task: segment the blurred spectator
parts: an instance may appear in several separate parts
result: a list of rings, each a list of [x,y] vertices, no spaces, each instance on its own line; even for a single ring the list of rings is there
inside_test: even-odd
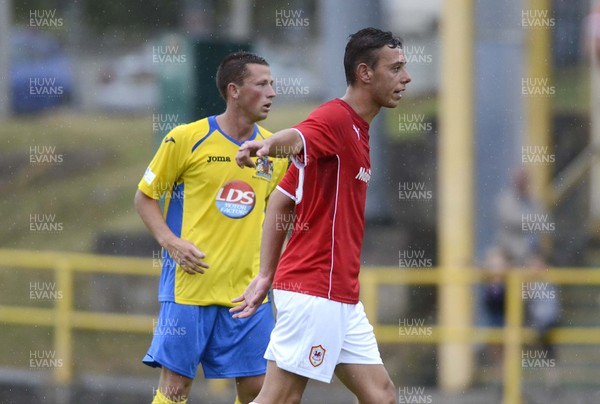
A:
[[[597,63],[600,63],[600,1],[590,14],[585,18],[583,26],[584,28],[583,39],[584,53],[585,57]]]
[[[545,373],[546,383],[549,387],[555,387],[559,381],[559,376],[556,367],[556,353],[554,347],[551,343],[549,337],[551,329],[558,326],[560,318],[560,305],[558,288],[554,285],[544,280],[544,275],[547,271],[547,263],[543,256],[538,254],[530,257],[528,263],[528,270],[532,271],[534,275],[533,279],[523,289],[526,300],[526,325],[533,328],[537,334],[537,344],[543,351],[544,358],[554,363],[554,366],[549,367]]]
[[[488,321],[488,325],[492,327],[503,327],[505,322],[505,298],[506,294],[505,283],[505,275],[510,269],[511,265],[505,251],[498,247],[492,247],[487,251],[484,264],[484,269],[487,273],[489,282],[485,283],[483,290],[483,305]],[[489,345],[485,352],[489,357],[492,364],[498,365],[502,363],[502,345]]]
[[[521,166],[513,175],[512,187],[508,188],[501,192],[497,205],[498,219],[498,227],[497,242],[500,249],[504,250],[514,266],[524,266],[529,256],[540,249],[541,241],[540,232],[526,229],[524,227],[524,223],[540,220],[544,210],[533,200],[530,194],[529,178],[525,169]]]
[[[494,247],[487,251],[484,267],[490,278],[490,282],[485,284],[483,293],[484,297],[484,306],[489,318],[489,322],[492,327],[504,327],[505,303],[505,289],[504,278],[507,271],[511,268],[510,262],[505,252],[500,247]]]
[[[526,314],[527,325],[532,327],[537,331],[540,342],[544,348],[550,351],[554,351],[548,340],[548,331],[559,323],[560,309],[558,291],[555,285],[544,281],[544,274],[547,270],[546,262],[542,256],[538,255],[534,255],[529,260],[528,269],[534,273],[535,277],[533,283],[537,286],[533,288],[529,288],[529,293],[527,297],[527,316]]]

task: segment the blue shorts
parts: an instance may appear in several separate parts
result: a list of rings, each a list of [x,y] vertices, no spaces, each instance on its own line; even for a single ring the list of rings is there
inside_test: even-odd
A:
[[[228,307],[220,306],[199,306],[178,304],[174,302],[161,302],[159,317],[154,326],[154,335],[150,348],[142,361],[149,366],[166,368],[191,379],[195,377],[199,362],[201,364],[206,378],[230,378],[261,375],[266,373],[266,361],[263,357],[270,338],[270,334],[274,326],[274,318],[270,302],[263,304],[252,317],[244,319],[233,319]]]

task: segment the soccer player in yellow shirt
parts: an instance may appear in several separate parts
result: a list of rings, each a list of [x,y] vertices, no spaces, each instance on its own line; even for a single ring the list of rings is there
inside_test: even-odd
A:
[[[151,346],[143,360],[146,365],[162,368],[158,387],[153,403],[186,403],[199,363],[206,378],[236,378],[238,402],[249,403],[259,393],[266,370],[266,362],[263,357],[274,322],[270,304],[264,301],[256,316],[246,319],[232,319],[228,311],[233,305],[230,300],[242,293],[259,271],[259,252],[263,220],[267,199],[287,169],[287,159],[257,160],[257,170],[239,170],[234,158],[243,141],[267,138],[272,134],[255,123],[267,117],[275,94],[269,64],[262,58],[249,52],[237,52],[226,57],[218,68],[216,80],[220,92],[226,102],[226,112],[174,128],[165,137],[139,184],[135,197],[135,206],[145,224],[162,247],[162,267],[158,296],[161,306]],[[165,195],[164,214],[160,207],[159,199]]]

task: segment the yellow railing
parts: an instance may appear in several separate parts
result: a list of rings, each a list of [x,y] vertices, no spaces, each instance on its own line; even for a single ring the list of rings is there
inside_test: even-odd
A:
[[[432,332],[425,335],[400,335],[399,325],[381,325],[377,318],[379,302],[378,285],[439,285],[443,282],[474,284],[487,282],[486,274],[478,270],[376,268],[363,268],[361,275],[361,299],[380,343],[401,344],[409,343],[436,344],[443,342],[503,344],[505,357],[504,376],[504,403],[519,404],[521,400],[521,383],[522,377],[521,354],[522,344],[534,341],[536,333],[522,326],[524,303],[521,293],[523,283],[532,280],[571,285],[600,285],[600,270],[566,269],[554,269],[539,275],[524,271],[515,271],[507,274],[507,301],[506,326],[502,329],[471,327],[463,329],[443,329],[439,327],[431,327]],[[154,317],[145,315],[88,312],[75,310],[73,304],[74,272],[109,273],[123,275],[157,276],[159,271],[150,259],[52,252],[36,252],[0,249],[0,268],[11,268],[55,271],[56,290],[63,292],[61,298],[55,300],[54,308],[38,308],[19,306],[0,306],[0,322],[4,323],[54,327],[54,344],[56,356],[63,359],[63,366],[54,368],[54,381],[63,385],[70,383],[73,375],[72,366],[73,330],[78,329],[142,333],[150,333]],[[553,329],[549,335],[552,342],[558,344],[600,344],[600,328],[578,328],[570,327]],[[216,390],[222,390],[224,385],[217,381],[211,386]]]
[[[500,343],[504,345],[504,355],[505,359],[504,372],[503,402],[509,404],[521,404],[522,361],[521,363],[522,344],[534,342],[536,337],[535,332],[523,326],[524,300],[522,296],[523,282],[538,281],[567,285],[600,285],[600,270],[570,268],[552,269],[541,274],[522,270],[510,271],[506,276],[506,324],[504,328],[471,327],[466,329],[443,329],[433,326],[429,335],[400,335],[399,325],[382,325],[377,321],[378,305],[378,285],[430,285],[439,286],[443,282],[474,284],[488,282],[490,277],[482,271],[474,269],[469,271],[446,269],[406,269],[390,268],[369,270],[365,269],[361,273],[361,296],[367,315],[374,327],[377,338],[380,343],[426,343],[437,344],[443,342],[474,343]],[[600,345],[600,327],[569,327],[553,329],[548,336],[553,344],[569,344]]]
[[[156,316],[110,313],[103,313],[75,310],[73,305],[74,287],[74,273],[107,273],[111,274],[158,277],[160,270],[153,259],[56,252],[41,252],[0,249],[0,268],[11,268],[54,271],[55,290],[61,292],[60,299],[55,299],[55,308],[39,308],[0,305],[0,323],[7,323],[36,326],[48,326],[54,328],[54,352],[56,357],[62,359],[62,366],[54,367],[54,382],[60,385],[67,385],[72,381],[73,373],[72,362],[73,338],[73,329],[84,330],[109,331],[136,333],[152,333],[151,325],[155,323]],[[224,392],[227,387],[227,380],[208,379],[208,389],[214,393]]]
[[[54,344],[56,357],[61,358],[63,366],[54,367],[54,381],[59,384],[68,384],[72,379],[72,333],[74,329],[80,329],[148,333],[152,332],[150,326],[153,322],[153,316],[90,312],[74,310],[73,304],[74,282],[74,272],[101,273],[110,273],[124,275],[157,276],[159,271],[149,259],[52,252],[40,252],[9,250],[0,250],[0,266],[8,268],[47,270],[54,271],[55,289],[61,292],[61,299],[55,299],[55,308],[42,308],[7,306],[0,306],[0,322],[25,325],[48,326],[54,328]]]

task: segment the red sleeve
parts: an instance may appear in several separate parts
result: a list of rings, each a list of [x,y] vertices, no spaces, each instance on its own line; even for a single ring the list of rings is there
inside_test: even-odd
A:
[[[340,109],[329,103],[318,108],[311,113],[307,119],[294,127],[301,134],[304,144],[304,155],[297,156],[294,162],[302,167],[319,158],[337,154],[340,148],[341,131],[339,129],[337,124],[340,120]]]
[[[284,176],[282,180],[278,183],[277,189],[296,202],[296,194],[298,186],[298,176],[299,170],[296,166],[292,164]]]

